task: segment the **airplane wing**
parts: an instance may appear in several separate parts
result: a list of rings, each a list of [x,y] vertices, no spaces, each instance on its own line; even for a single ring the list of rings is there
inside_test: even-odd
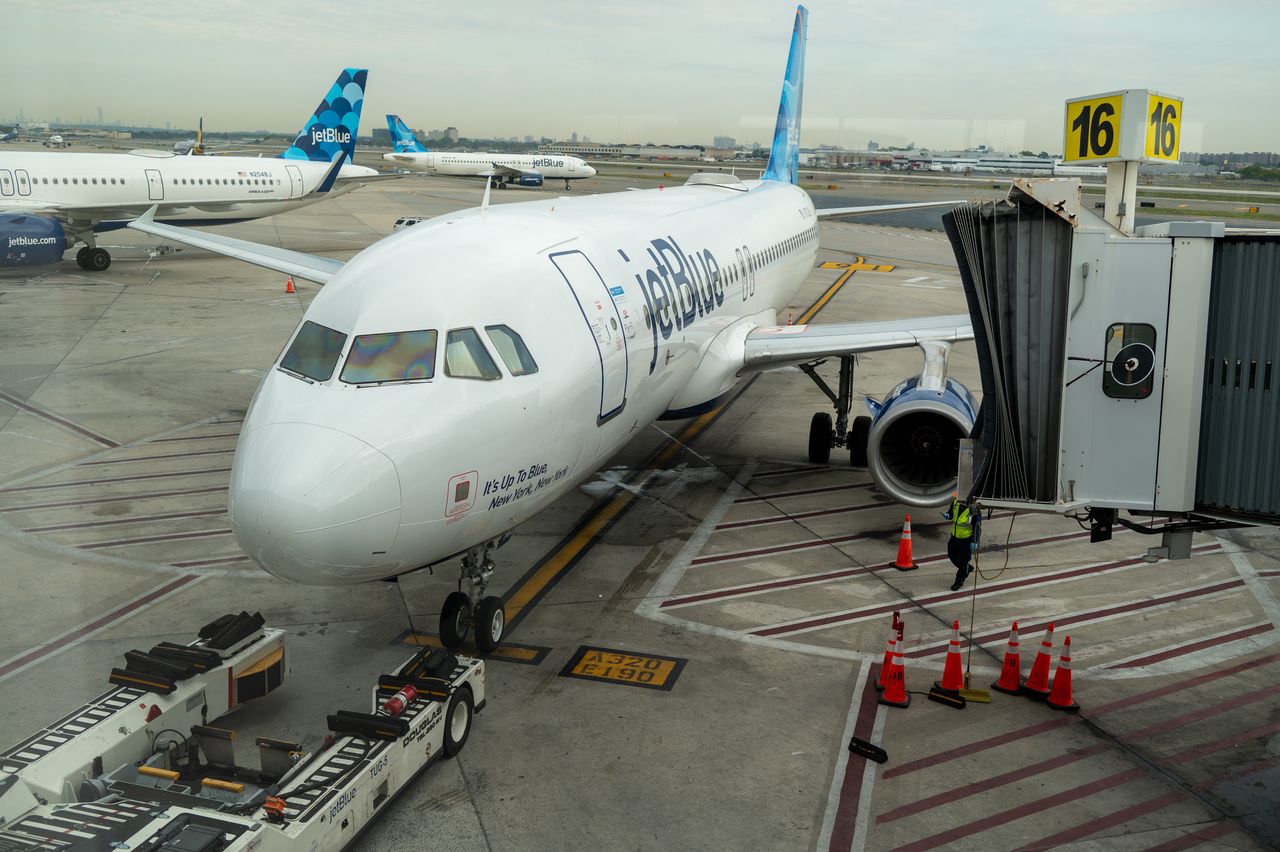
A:
[[[352,183],[362,184],[379,182],[387,180],[400,179],[411,177],[419,177],[419,175],[406,171],[397,171],[393,172],[381,172],[375,175],[357,175],[345,176],[339,175],[334,181],[339,184]]]
[[[129,223],[128,227],[148,234],[227,256],[269,269],[324,284],[328,282],[344,265],[341,261],[232,238],[154,222],[157,207],[153,206],[147,213]]]
[[[762,327],[753,330],[746,336],[744,366],[738,375],[745,375],[836,356],[909,347],[932,343],[947,343],[974,339],[970,318],[967,313],[897,320]]]
[[[504,166],[493,163],[491,170],[487,173],[489,176],[502,177],[510,177],[517,178],[523,175],[541,174],[537,172],[518,169],[508,166]]]
[[[819,219],[866,214],[902,211],[906,210],[959,205],[967,202],[955,200],[941,201],[877,205],[831,208],[817,208],[815,212]]]

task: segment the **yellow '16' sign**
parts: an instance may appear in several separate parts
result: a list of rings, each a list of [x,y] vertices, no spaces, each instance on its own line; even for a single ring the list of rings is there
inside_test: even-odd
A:
[[[1120,153],[1121,121],[1123,114],[1123,92],[1114,95],[1068,102],[1066,114],[1066,143],[1064,161],[1116,158]]]
[[[1064,161],[1091,161],[1097,163],[1125,161],[1178,161],[1183,101],[1179,98],[1144,89],[1130,89],[1074,98],[1066,101],[1064,128]]]
[[[1144,152],[1146,157],[1161,160],[1177,161],[1179,156],[1180,140],[1180,131],[1182,116],[1182,103],[1180,99],[1149,93],[1146,126],[1146,139]]]

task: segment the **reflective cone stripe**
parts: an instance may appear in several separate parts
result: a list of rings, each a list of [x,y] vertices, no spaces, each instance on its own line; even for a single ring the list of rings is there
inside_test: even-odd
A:
[[[893,657],[896,647],[896,631],[891,631],[891,635],[885,652],[881,670],[876,685],[877,690],[884,690],[887,684],[890,670],[892,666]]]
[[[992,684],[992,688],[1008,694],[1019,694],[1021,685],[1021,674],[1018,629],[1018,622],[1014,621],[1011,630],[999,680]]]
[[[910,516],[906,514],[901,535],[897,557],[893,566],[899,570],[913,570],[919,567],[913,562],[911,526]]]
[[[1079,705],[1074,702],[1072,692],[1072,675],[1070,649],[1071,638],[1067,635],[1064,639],[1064,645],[1054,677],[1051,692],[1047,700],[1048,705],[1055,709],[1074,712],[1079,709]]]
[[[1042,642],[1026,682],[1022,685],[1022,691],[1035,697],[1043,698],[1049,695],[1049,674],[1053,641],[1053,634],[1054,624],[1050,623],[1047,627]]]
[[[964,686],[961,655],[961,643],[958,619],[953,624],[953,636],[949,643],[942,680],[935,683],[935,687],[942,691],[957,694]]]
[[[878,702],[883,705],[905,708],[910,705],[910,696],[907,692],[905,684],[904,643],[898,643],[893,653],[890,671],[885,690],[878,698]]]

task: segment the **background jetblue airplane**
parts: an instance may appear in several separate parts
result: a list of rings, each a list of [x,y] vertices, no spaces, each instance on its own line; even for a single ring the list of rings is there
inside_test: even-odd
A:
[[[86,244],[77,255],[78,264],[86,270],[103,271],[111,264],[110,254],[96,245],[96,233],[124,227],[130,221],[155,206],[157,219],[195,224],[216,224],[269,216],[347,192],[381,175],[374,169],[351,165],[368,71],[351,68],[343,70],[290,146],[277,157],[182,157],[166,151],[138,150],[127,153],[56,153],[34,152],[0,153],[0,267],[50,264],[60,261],[65,250],[81,240]]]
[[[791,302],[815,263],[819,216],[931,205],[923,204],[818,210],[796,182],[807,11],[798,8],[770,160],[762,179],[747,181],[723,174],[693,175],[683,187],[503,204],[439,216],[382,240],[346,263],[140,220],[131,227],[326,284],[258,391],[242,428],[231,475],[229,515],[244,552],[273,574],[307,584],[345,584],[388,578],[461,555],[462,577],[442,608],[441,635],[454,646],[473,628],[482,651],[495,647],[506,623],[501,598],[483,595],[493,569],[492,551],[506,533],[578,485],[653,421],[711,410],[747,375],[761,370],[916,344],[926,349],[925,368],[877,403],[866,451],[877,458],[890,437],[898,459],[871,469],[882,489],[919,503],[945,502],[954,481],[955,437],[973,425],[973,397],[945,373],[950,342],[973,338],[967,314],[897,321],[778,327],[778,312]],[[911,461],[951,452],[951,469],[941,481],[911,482]],[[825,449],[848,439],[832,432],[829,414],[815,416]]]
[[[476,152],[434,152],[423,146],[399,116],[390,114],[386,116],[394,151],[384,155],[384,159],[412,169],[435,175],[489,178],[491,184],[503,189],[513,182],[522,186],[541,186],[546,178],[565,179],[565,188],[569,190],[569,181],[593,177],[597,171],[580,158],[556,154],[507,154]]]

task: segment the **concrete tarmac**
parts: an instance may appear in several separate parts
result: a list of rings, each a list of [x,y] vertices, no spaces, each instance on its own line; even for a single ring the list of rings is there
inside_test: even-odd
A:
[[[808,419],[826,400],[798,370],[763,374],[716,416],[647,430],[586,485],[525,525],[499,553],[493,591],[509,597],[512,648],[489,662],[489,702],[459,758],[435,764],[390,805],[355,849],[562,849],[918,849],[945,848],[1266,849],[1280,845],[1280,602],[1280,540],[1272,529],[1198,536],[1190,561],[1146,563],[1147,539],[1126,531],[1096,546],[1074,522],[1054,516],[998,513],[985,524],[979,578],[953,594],[942,519],[931,510],[912,517],[917,571],[892,569],[904,513],[836,452],[827,467],[805,461]],[[70,260],[50,269],[0,275],[0,743],[15,742],[101,692],[126,650],[182,640],[223,612],[255,609],[290,634],[290,674],[281,690],[226,717],[223,726],[318,746],[328,712],[366,708],[372,683],[408,657],[406,606],[419,635],[434,633],[440,603],[457,581],[452,565],[391,584],[335,589],[294,586],[260,572],[241,554],[227,526],[225,488],[239,423],[256,386],[317,290],[305,281],[286,296],[282,276],[188,249],[154,256],[155,241],[131,232],[106,236],[116,261],[105,274],[84,273]],[[820,260],[790,310],[799,319],[838,278],[846,279],[814,321],[893,318],[964,310],[951,250],[940,232],[844,222],[823,224]],[[286,215],[217,231],[344,260],[388,232],[398,215],[434,215],[478,203],[483,187],[464,181],[419,178],[381,184]],[[924,699],[929,684],[940,677],[953,618],[960,621],[975,686],[995,680],[1012,620],[1020,620],[1024,675],[1048,622],[1056,622],[1054,660],[1066,635],[1072,638],[1076,716],[1002,693],[958,711]],[[873,685],[895,609],[906,621],[908,709],[878,706]],[[914,351],[862,357],[854,381],[859,394],[878,396],[920,368]],[[650,659],[670,689],[636,688],[631,656]],[[979,387],[972,346],[956,347],[951,375]],[[851,735],[881,744],[890,760],[874,765],[846,750]],[[493,192],[494,204],[562,194],[550,186]],[[626,177],[576,182],[570,195],[626,189]]]

